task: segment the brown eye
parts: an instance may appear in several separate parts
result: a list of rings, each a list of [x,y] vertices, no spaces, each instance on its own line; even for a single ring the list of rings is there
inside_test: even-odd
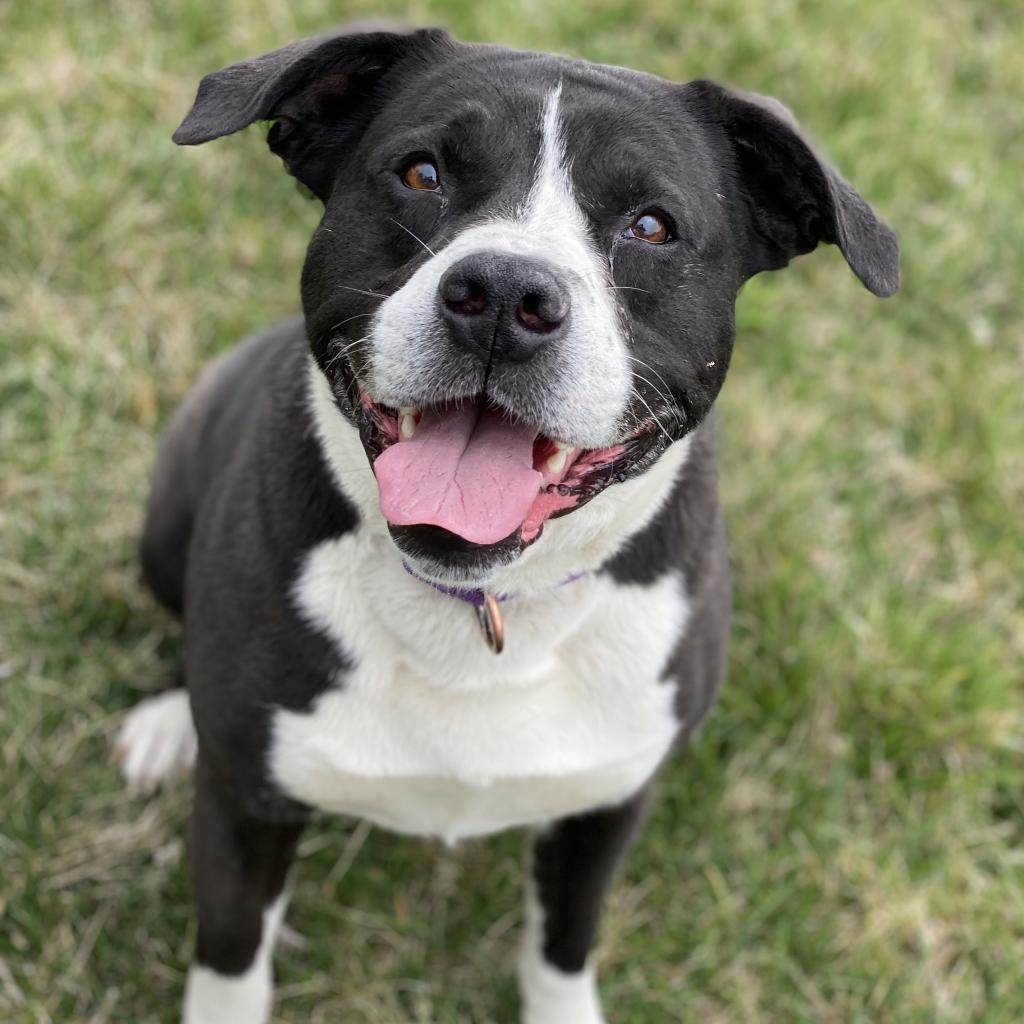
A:
[[[653,244],[660,244],[666,242],[670,236],[668,227],[662,218],[655,214],[647,212],[640,215],[632,222],[627,230],[628,235]]]
[[[438,191],[440,187],[439,173],[436,165],[427,160],[417,160],[412,163],[404,170],[402,177],[406,186],[412,189],[432,191]]]

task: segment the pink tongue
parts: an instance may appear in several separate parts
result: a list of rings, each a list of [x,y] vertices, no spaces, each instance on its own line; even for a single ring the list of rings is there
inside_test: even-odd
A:
[[[505,538],[522,525],[538,493],[542,477],[532,466],[536,428],[510,421],[506,415],[475,403],[464,406],[425,410],[412,438],[390,445],[372,465],[379,485],[382,513],[394,525],[433,524],[476,544],[492,544]]]

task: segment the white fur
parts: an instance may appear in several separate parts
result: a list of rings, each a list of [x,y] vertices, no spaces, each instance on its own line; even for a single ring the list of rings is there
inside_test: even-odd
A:
[[[391,542],[363,528],[311,550],[293,593],[301,614],[335,641],[354,666],[306,712],[276,711],[269,762],[275,781],[291,796],[320,808],[361,816],[396,831],[440,836],[449,841],[555,818],[629,797],[651,776],[679,728],[673,711],[674,683],[661,680],[662,670],[685,625],[688,608],[679,575],[671,574],[652,587],[621,586],[604,577],[589,577],[531,598],[505,604],[506,651],[497,658],[484,646],[472,608],[426,587],[406,572]]]
[[[568,974],[547,963],[543,954],[543,913],[532,887],[528,887],[526,921],[519,965],[519,978],[522,1024],[606,1024],[602,1013],[593,965],[589,963],[580,973]]]
[[[261,941],[252,965],[246,972],[237,976],[223,975],[207,967],[195,964],[188,971],[182,1024],[264,1024],[269,1020],[273,996],[272,975],[272,955],[275,939],[283,918],[287,900],[287,894],[283,893],[275,902],[264,910]]]
[[[182,689],[174,689],[143,700],[129,712],[121,728],[115,747],[115,755],[120,763],[123,776],[132,789],[142,792],[150,792],[175,775],[182,775],[191,769],[196,757],[197,743],[187,692]]]
[[[559,343],[563,357],[545,384],[545,421],[536,423],[544,433],[586,448],[602,448],[615,442],[630,395],[632,375],[629,356],[612,296],[608,264],[589,240],[585,218],[573,194],[560,133],[561,86],[550,93],[542,114],[542,137],[535,180],[523,207],[464,231],[418,269],[407,283],[380,305],[370,333],[371,370],[368,388],[376,401],[395,407],[424,404],[446,398],[448,382],[438,378],[436,298],[441,277],[456,262],[474,253],[504,253],[554,262],[568,277],[572,312],[567,336]]]

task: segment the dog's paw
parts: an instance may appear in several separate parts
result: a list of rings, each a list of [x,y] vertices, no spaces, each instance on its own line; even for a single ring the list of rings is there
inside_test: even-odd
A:
[[[129,787],[136,792],[149,793],[172,777],[186,774],[194,764],[197,747],[196,735],[186,690],[175,689],[145,699],[130,711],[121,728],[114,749],[114,756]]]
[[[607,1024],[601,1008],[593,968],[589,967],[578,974],[566,974],[543,962],[542,958],[526,955],[521,959],[519,967],[520,988],[522,1003],[520,1024]]]

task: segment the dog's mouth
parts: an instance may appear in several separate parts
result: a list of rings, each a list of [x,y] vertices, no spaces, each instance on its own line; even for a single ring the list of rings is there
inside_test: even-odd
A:
[[[410,528],[432,527],[461,549],[495,546],[524,547],[539,538],[545,522],[573,511],[609,486],[639,474],[657,459],[668,443],[654,420],[642,423],[619,443],[600,449],[581,449],[550,437],[483,395],[421,407],[396,409],[376,401],[353,377],[351,383],[358,387],[357,424],[379,488],[382,513],[395,533]]]

